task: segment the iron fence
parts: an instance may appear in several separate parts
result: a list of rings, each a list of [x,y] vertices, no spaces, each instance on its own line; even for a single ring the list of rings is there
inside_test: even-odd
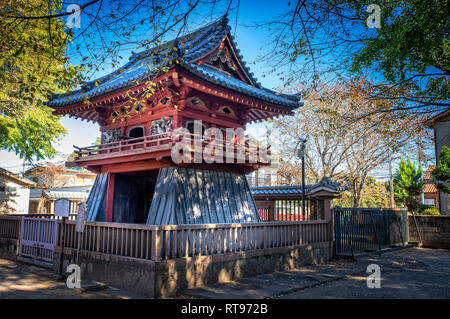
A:
[[[384,247],[391,245],[404,244],[408,241],[408,218],[406,210],[381,209],[365,208],[346,208],[336,207],[333,211],[334,217],[335,251],[336,255],[353,255],[357,252],[372,250],[380,250]]]

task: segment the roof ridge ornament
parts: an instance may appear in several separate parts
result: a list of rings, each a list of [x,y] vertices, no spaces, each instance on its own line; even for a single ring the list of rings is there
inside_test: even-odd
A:
[[[221,19],[222,25],[223,27],[224,25],[224,27],[228,25],[229,20],[227,16],[228,14],[228,10]]]

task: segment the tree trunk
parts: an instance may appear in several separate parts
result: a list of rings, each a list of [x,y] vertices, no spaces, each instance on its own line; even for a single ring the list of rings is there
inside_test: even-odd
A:
[[[41,197],[40,197],[37,209],[37,214],[44,214],[46,213],[45,208],[45,201],[46,189],[45,191],[43,188]]]

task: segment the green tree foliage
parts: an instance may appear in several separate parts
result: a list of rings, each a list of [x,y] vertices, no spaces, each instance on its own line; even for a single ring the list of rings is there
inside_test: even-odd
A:
[[[381,17],[381,27],[376,30],[376,34],[365,39],[361,50],[357,51],[352,62],[352,71],[362,71],[369,67],[374,67],[382,72],[383,76],[391,83],[397,83],[410,94],[410,100],[416,100],[426,103],[433,102],[439,105],[438,101],[447,101],[450,91],[450,85],[448,77],[450,73],[450,35],[448,31],[450,27],[450,6],[448,1],[398,0],[380,1]],[[357,16],[363,20],[368,18],[367,6],[374,2],[370,0],[346,0],[348,4],[356,10]]]
[[[48,95],[54,92],[64,92],[75,86],[76,82],[81,80],[78,68],[67,64],[65,53],[67,46],[71,39],[70,30],[65,31],[65,24],[59,19],[15,18],[15,16],[32,17],[46,16],[62,8],[62,1],[28,0],[1,0],[0,6],[0,148],[14,152],[26,160],[47,158],[57,153],[52,144],[67,131],[58,121],[58,117],[51,115],[51,109],[43,104],[47,99]]]
[[[375,178],[371,176],[368,176],[362,189],[360,203],[359,207],[368,208],[389,208],[389,194],[388,189],[384,183],[377,182]],[[335,206],[346,207],[354,207],[354,202],[352,198],[352,193],[349,191],[344,191],[339,198],[334,200],[333,202]]]
[[[383,1],[365,0],[299,0],[291,2],[288,10],[281,16],[268,21],[265,25],[271,33],[274,40],[268,44],[270,50],[262,58],[275,74],[289,86],[293,84],[314,85],[317,78],[338,81],[350,71],[357,74],[375,74],[373,88],[367,92],[368,98],[381,98],[398,101],[398,105],[378,110],[382,112],[406,109],[425,111],[436,111],[449,105],[450,85],[449,81],[450,71],[450,6],[448,0],[387,0]],[[381,22],[379,27],[369,27],[367,22],[378,14]],[[370,5],[378,5],[379,11],[368,11]]]
[[[418,206],[419,202],[419,196],[422,190],[423,182],[422,174],[423,174],[422,168],[420,164],[418,168],[413,164],[408,157],[407,161],[401,160],[399,167],[393,177],[394,195],[395,202],[399,205],[403,205],[407,207],[411,212]]]
[[[371,177],[368,177],[365,185],[362,190],[361,201],[361,207],[374,208],[385,208],[389,207],[389,195],[388,191],[383,183],[376,182],[375,178]]]
[[[438,189],[442,192],[446,193],[450,193],[450,188],[449,184],[450,178],[450,148],[446,146],[442,147],[439,157],[439,165],[436,166],[435,170],[432,171],[432,174],[436,180],[436,185]]]

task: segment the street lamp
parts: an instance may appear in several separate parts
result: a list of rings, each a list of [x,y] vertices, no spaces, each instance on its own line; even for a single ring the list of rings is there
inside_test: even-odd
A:
[[[302,163],[302,215],[305,216],[305,201],[306,197],[305,192],[305,152],[306,144],[308,137],[304,138],[300,138],[296,148],[297,156],[297,157],[301,159]]]

